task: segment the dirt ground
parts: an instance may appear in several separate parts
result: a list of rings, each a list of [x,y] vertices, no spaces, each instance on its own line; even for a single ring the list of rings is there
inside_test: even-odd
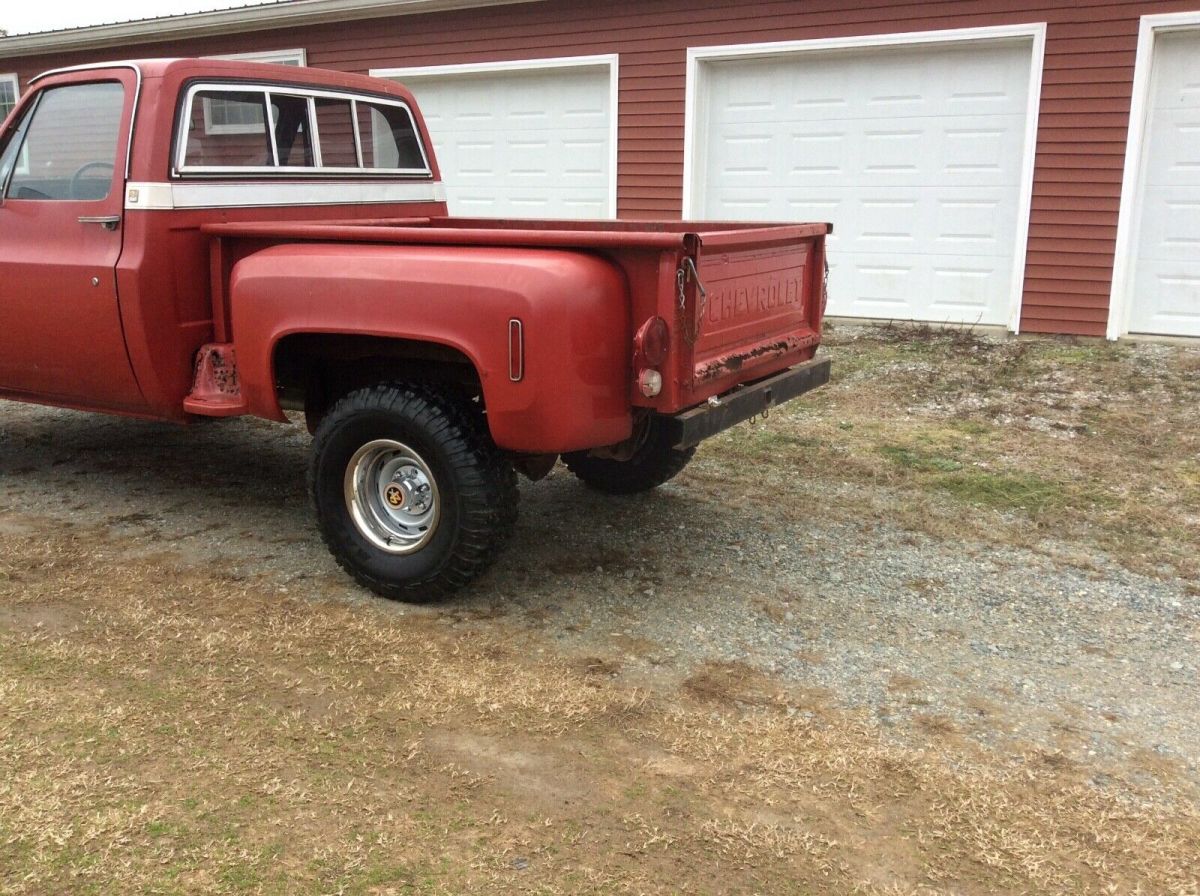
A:
[[[1200,702],[1197,668],[1200,617],[1200,348],[1005,339],[890,327],[833,331],[834,383],[827,389],[707,443],[686,473],[656,494],[621,501],[591,495],[560,468],[546,483],[522,484],[522,520],[497,568],[463,597],[432,609],[390,604],[356,590],[321,547],[303,491],[308,439],[303,430],[243,420],[186,430],[13,404],[0,405],[0,893],[746,893],[1197,893],[1200,889]]]

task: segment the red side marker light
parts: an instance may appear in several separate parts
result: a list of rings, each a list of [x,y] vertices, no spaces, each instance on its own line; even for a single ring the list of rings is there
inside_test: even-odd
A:
[[[511,382],[518,382],[523,379],[525,362],[524,355],[524,342],[523,325],[520,319],[513,318],[509,322],[508,340],[509,356],[509,377]]]

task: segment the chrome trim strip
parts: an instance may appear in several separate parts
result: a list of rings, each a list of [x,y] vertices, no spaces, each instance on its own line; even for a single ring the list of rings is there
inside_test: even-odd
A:
[[[128,182],[125,191],[125,210],[167,210],[193,208],[279,207],[309,205],[348,205],[414,202],[440,202],[445,200],[444,186],[439,182],[389,183],[359,182],[279,182],[275,183],[253,182]]]
[[[127,154],[125,176],[127,182],[132,175],[132,154],[136,132],[137,119],[140,108],[140,98],[143,80],[142,71],[138,65],[131,66],[135,74],[135,92],[127,145]]]
[[[508,346],[509,354],[509,379],[513,382],[519,382],[523,379],[525,362],[524,353],[523,325],[520,319],[514,318],[509,320]]]
[[[357,125],[358,117],[357,99],[351,98],[351,112],[352,122],[356,125],[353,129],[353,135],[354,139],[357,165],[360,169],[364,167],[364,158],[362,149],[360,129]]]
[[[116,61],[112,62],[90,63],[52,69],[42,72],[32,78],[27,84],[31,87],[39,81],[47,77],[60,74],[111,68],[128,68],[140,73],[140,67],[136,62],[126,61]]]
[[[315,97],[309,95],[306,102],[311,132],[309,136],[313,157],[314,167],[319,170],[324,168],[320,134]]]
[[[272,113],[272,94],[271,90],[264,90],[264,105],[263,109],[272,161],[272,168],[279,169],[280,165],[275,117]],[[181,160],[179,170],[184,171],[186,167]],[[188,136],[190,136],[190,113],[188,118],[189,123]],[[186,154],[186,138],[183,145]],[[194,92],[188,95],[194,97]]]

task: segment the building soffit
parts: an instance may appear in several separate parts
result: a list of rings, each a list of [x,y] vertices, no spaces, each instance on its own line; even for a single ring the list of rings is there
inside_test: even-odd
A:
[[[141,43],[164,42],[227,34],[279,29],[353,20],[433,13],[467,9],[541,2],[545,0],[284,0],[261,5],[17,35],[0,38],[0,59],[77,50],[97,49]]]

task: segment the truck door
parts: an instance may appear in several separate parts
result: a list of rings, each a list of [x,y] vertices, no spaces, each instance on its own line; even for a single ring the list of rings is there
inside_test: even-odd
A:
[[[120,316],[115,273],[122,246],[122,210],[128,140],[136,90],[136,74],[131,70],[115,69],[72,76],[78,81],[42,89],[9,128],[0,159],[0,391],[113,410],[138,410],[144,404],[127,355]]]

